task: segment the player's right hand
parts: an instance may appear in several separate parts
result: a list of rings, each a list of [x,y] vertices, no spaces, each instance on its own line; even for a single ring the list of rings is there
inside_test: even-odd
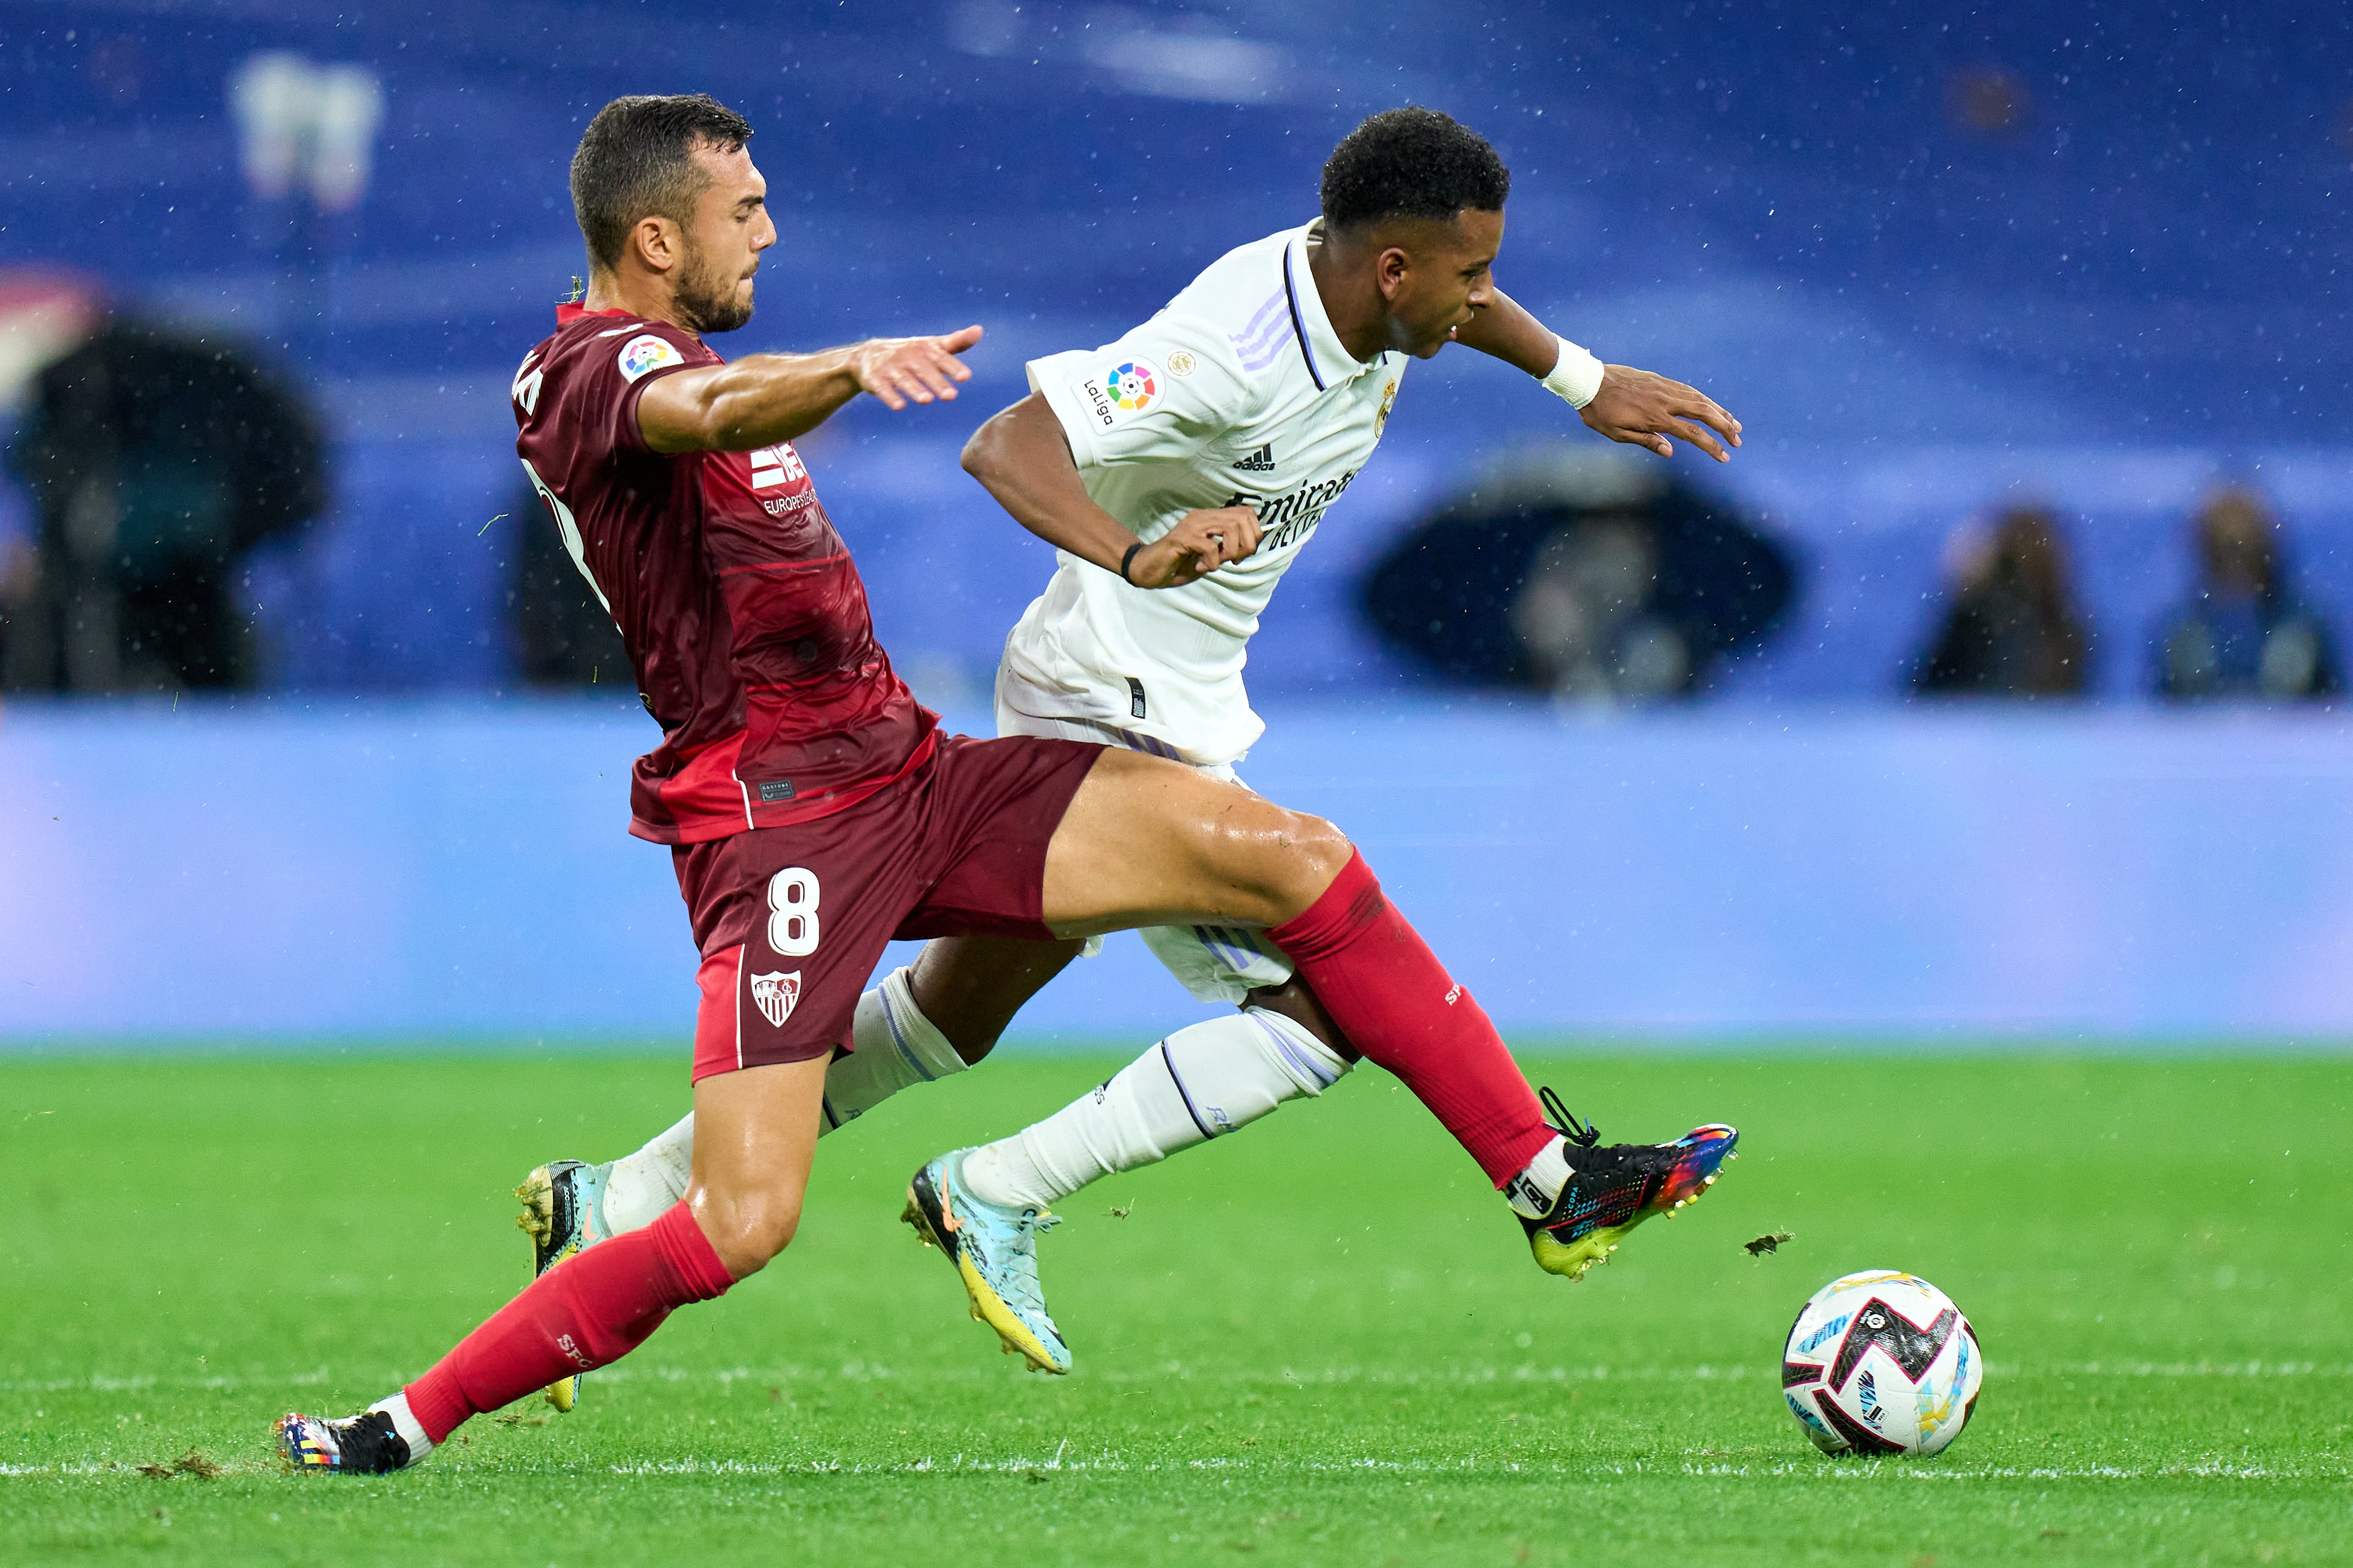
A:
[[[1245,505],[1190,511],[1166,533],[1137,552],[1127,571],[1130,581],[1141,588],[1165,588],[1187,584],[1224,565],[1248,558],[1258,547],[1261,531],[1256,511]]]
[[[1595,397],[1580,411],[1584,423],[1598,433],[1622,444],[1641,445],[1665,458],[1672,455],[1671,437],[1683,440],[1723,463],[1730,459],[1725,445],[1741,446],[1742,425],[1712,399],[1685,384],[1632,366],[1609,364]]]
[[[860,389],[875,396],[894,411],[902,410],[910,401],[920,404],[954,400],[957,395],[954,384],[970,380],[972,372],[955,357],[976,344],[983,335],[983,329],[976,324],[947,335],[871,340],[858,345],[852,353],[851,369]]]

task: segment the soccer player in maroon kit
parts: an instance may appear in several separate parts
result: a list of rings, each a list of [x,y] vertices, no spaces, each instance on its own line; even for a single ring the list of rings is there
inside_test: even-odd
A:
[[[849,1042],[859,994],[890,940],[955,935],[1031,942],[1192,920],[1265,929],[1364,1056],[1398,1074],[1501,1186],[1561,1142],[1484,1014],[1396,910],[1338,829],[1191,769],[1138,752],[1062,740],[947,736],[901,681],[874,637],[860,578],[790,442],[863,392],[895,408],[954,398],[978,330],[725,363],[702,339],[748,321],[759,255],[776,240],[742,118],[700,96],[616,100],[592,121],[573,165],[574,197],[593,264],[588,296],[525,361],[514,383],[521,457],[572,554],[619,626],[662,742],[635,767],[631,832],[670,847],[702,959],[695,1045],[693,1177],[686,1197],[648,1228],[614,1237],[553,1267],[405,1389],[343,1421],[289,1414],[277,1426],[289,1458],[310,1468],[380,1473],[417,1462],[470,1417],[628,1353],[679,1305],[712,1299],[767,1263],[793,1239],[818,1132],[827,1065]],[[1155,587],[1190,581],[1248,552],[1212,510],[1098,563]],[[1731,1145],[1730,1129],[1683,1179],[1694,1192]]]

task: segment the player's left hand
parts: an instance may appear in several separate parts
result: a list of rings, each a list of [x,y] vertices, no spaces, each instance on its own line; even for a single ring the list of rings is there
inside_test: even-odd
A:
[[[1663,457],[1672,455],[1671,437],[1684,441],[1723,462],[1729,460],[1724,444],[1741,446],[1741,424],[1708,397],[1685,384],[1632,366],[1609,364],[1595,397],[1579,412],[1584,422],[1592,430],[1620,443],[1641,445]]]
[[[1247,558],[1257,550],[1262,533],[1255,510],[1247,505],[1192,510],[1166,533],[1137,552],[1128,569],[1129,580],[1136,586],[1154,589],[1186,585],[1226,564]]]
[[[974,325],[947,335],[871,340],[857,346],[852,354],[852,371],[860,389],[872,395],[894,411],[902,410],[910,401],[919,404],[954,400],[957,395],[954,384],[970,380],[972,372],[955,357],[976,344],[984,334],[981,326]]]

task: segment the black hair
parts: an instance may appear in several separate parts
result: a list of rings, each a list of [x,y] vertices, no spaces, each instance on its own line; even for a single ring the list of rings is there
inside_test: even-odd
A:
[[[593,264],[607,268],[618,264],[632,226],[649,216],[667,216],[683,225],[690,220],[692,202],[709,182],[691,156],[702,145],[728,153],[741,148],[754,132],[747,120],[703,93],[688,95],[621,97],[600,109],[584,133],[570,167],[570,184],[575,216]]]
[[[1410,217],[1451,221],[1463,208],[1500,212],[1509,193],[1510,174],[1488,141],[1442,112],[1415,106],[1380,111],[1366,119],[1337,145],[1324,166],[1321,186],[1321,210],[1328,227],[1344,230],[1388,217]]]

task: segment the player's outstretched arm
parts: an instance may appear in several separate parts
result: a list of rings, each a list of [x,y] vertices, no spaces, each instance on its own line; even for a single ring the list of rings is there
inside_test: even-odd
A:
[[[964,448],[962,464],[1022,526],[1056,546],[1146,588],[1177,587],[1255,552],[1261,533],[1256,513],[1247,506],[1192,510],[1165,535],[1148,544],[1093,501],[1086,490],[1061,424],[1042,395],[1033,394],[985,422]]]
[[[1629,365],[1604,365],[1599,388],[1578,411],[1587,426],[1616,442],[1643,446],[1662,456],[1672,455],[1671,437],[1688,443],[1721,461],[1729,461],[1724,444],[1740,446],[1742,425],[1708,397],[1685,384]],[[1468,324],[1457,330],[1455,341],[1507,362],[1542,381],[1551,376],[1562,353],[1560,338],[1498,289]]]
[[[956,398],[955,384],[970,379],[970,371],[956,357],[978,342],[983,330],[976,324],[947,335],[874,340],[813,354],[754,354],[733,363],[680,371],[648,384],[638,402],[639,428],[652,449],[665,454],[699,450],[748,450],[796,438],[820,424],[861,392],[871,394],[893,410]]]

